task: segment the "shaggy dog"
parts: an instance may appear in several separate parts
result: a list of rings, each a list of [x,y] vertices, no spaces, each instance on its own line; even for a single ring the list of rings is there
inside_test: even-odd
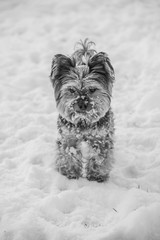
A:
[[[60,54],[54,56],[52,63],[50,78],[54,89],[56,103],[59,114],[57,125],[58,125],[59,137],[57,141],[57,148],[56,167],[59,172],[69,178],[76,178],[83,177],[100,182],[106,181],[109,176],[113,160],[113,138],[114,128],[113,115],[110,104],[111,104],[112,86],[115,78],[114,75],[114,70],[106,53],[102,52],[97,53],[94,49],[90,48],[95,44],[85,39],[84,43],[81,41],[78,43],[81,48],[76,50],[70,57]]]

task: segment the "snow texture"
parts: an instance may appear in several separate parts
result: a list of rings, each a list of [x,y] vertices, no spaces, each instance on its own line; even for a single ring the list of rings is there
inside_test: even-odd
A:
[[[0,76],[0,213],[0,240],[160,240],[160,98],[160,2],[156,0],[112,0],[78,0],[26,0],[6,0],[0,2],[0,63],[1,67]],[[85,179],[75,180],[69,180],[54,170],[55,152],[55,142],[57,135],[56,123],[57,115],[52,88],[49,79],[51,60],[55,53],[72,54],[75,42],[86,37],[97,43],[97,50],[107,52],[115,69],[116,77],[116,82],[114,86],[112,104],[115,117],[116,134],[115,151],[115,162],[109,182],[104,183],[90,182]]]

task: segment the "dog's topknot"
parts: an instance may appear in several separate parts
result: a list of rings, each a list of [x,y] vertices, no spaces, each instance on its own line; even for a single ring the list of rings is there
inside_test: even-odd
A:
[[[80,40],[81,41],[77,42],[76,46],[80,46],[82,48],[77,49],[72,55],[73,59],[77,60],[76,61],[76,64],[79,65],[88,65],[88,62],[91,57],[96,53],[96,50],[90,47],[96,44],[92,41],[89,41],[89,40],[87,37],[84,41]]]

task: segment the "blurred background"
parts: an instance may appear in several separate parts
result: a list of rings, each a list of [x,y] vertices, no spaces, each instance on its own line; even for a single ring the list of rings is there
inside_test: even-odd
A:
[[[1,65],[0,80],[1,84],[20,88],[25,91],[37,86],[46,88],[50,67],[51,60],[54,54],[59,53],[72,54],[76,42],[87,37],[96,43],[97,51],[104,51],[108,53],[116,70],[117,85],[119,89],[120,79],[122,78],[126,85],[128,81],[135,81],[135,84],[139,84],[139,78],[147,71],[145,78],[156,77],[156,73],[159,67],[159,61],[156,63],[155,59],[159,60],[158,52],[160,35],[159,31],[160,23],[160,2],[157,0],[149,1],[151,0],[112,0],[114,1],[104,0],[99,1],[93,0],[44,0],[0,0],[0,67]],[[124,78],[128,79],[125,82]]]

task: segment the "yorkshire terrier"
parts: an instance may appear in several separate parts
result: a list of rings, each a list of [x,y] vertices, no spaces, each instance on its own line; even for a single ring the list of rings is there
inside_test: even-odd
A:
[[[83,177],[89,180],[94,180],[98,182],[102,182],[108,179],[113,160],[113,138],[114,128],[113,113],[111,109],[111,104],[112,86],[115,78],[114,75],[114,70],[106,53],[102,52],[97,53],[92,47],[94,43],[85,38],[84,42],[80,41],[78,44],[81,48],[76,50],[70,57],[60,54],[55,55],[52,62],[50,78],[54,89],[56,103],[59,114],[57,125],[58,127],[59,137],[57,141],[57,145],[56,168],[61,174],[66,175],[69,179]]]

